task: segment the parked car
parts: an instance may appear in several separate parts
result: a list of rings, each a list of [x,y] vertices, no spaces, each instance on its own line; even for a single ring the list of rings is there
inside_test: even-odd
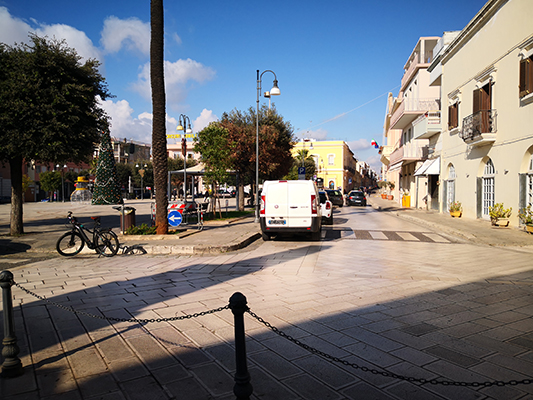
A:
[[[355,205],[366,206],[367,204],[367,200],[364,192],[360,191],[351,191],[348,195],[346,199],[347,203],[347,205]]]
[[[332,203],[333,205],[341,207],[344,205],[344,198],[341,191],[340,190],[336,190],[329,189],[324,191],[328,194],[329,199]]]
[[[333,225],[333,205],[329,198],[327,191],[320,191],[319,194],[320,203],[322,211],[322,221],[327,225]]]
[[[219,190],[217,194],[217,197],[223,198],[227,198],[232,197],[230,192],[225,190]]]
[[[260,196],[260,223],[263,240],[268,240],[274,235],[287,233],[285,234],[303,233],[311,235],[312,240],[320,240],[322,221],[322,208],[319,203],[319,199],[318,190],[314,182],[310,180],[281,180],[279,181],[265,181]]]

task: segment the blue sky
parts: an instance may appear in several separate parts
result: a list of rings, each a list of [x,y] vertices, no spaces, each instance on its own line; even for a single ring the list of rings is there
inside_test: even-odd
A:
[[[174,134],[179,114],[190,117],[195,132],[232,109],[245,110],[256,105],[256,71],[273,70],[276,74],[282,95],[272,98],[279,113],[292,124],[297,138],[308,137],[320,140],[345,140],[359,160],[366,161],[378,172],[380,166],[377,151],[369,143],[374,139],[381,145],[387,92],[398,93],[404,65],[420,36],[441,36],[444,31],[461,30],[485,4],[486,0],[453,0],[439,1],[405,0],[345,0],[315,1],[274,0],[269,2],[205,0],[183,2],[166,0],[165,5],[165,68],[168,132]],[[64,39],[84,57],[99,59],[111,93],[116,97],[102,104],[112,119],[112,136],[151,143],[151,108],[149,74],[150,0],[116,0],[79,2],[70,0],[42,1],[30,0],[0,1],[0,42],[11,44],[27,41],[28,32]],[[266,72],[262,80],[263,93],[272,87],[273,74]]]

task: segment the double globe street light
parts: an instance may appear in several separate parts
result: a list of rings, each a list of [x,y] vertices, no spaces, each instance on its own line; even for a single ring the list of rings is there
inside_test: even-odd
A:
[[[259,159],[259,101],[262,88],[261,89],[262,78],[263,74],[267,72],[271,72],[274,76],[273,86],[270,92],[265,93],[265,97],[269,97],[281,94],[278,85],[276,74],[270,70],[266,70],[261,73],[257,69],[257,102],[256,125],[256,190],[255,213],[255,223],[259,222]],[[270,105],[270,99],[269,102]]]

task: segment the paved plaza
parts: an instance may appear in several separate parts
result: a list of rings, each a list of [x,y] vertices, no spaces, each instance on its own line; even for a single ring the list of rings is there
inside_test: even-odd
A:
[[[226,306],[232,293],[243,292],[252,312],[298,341],[340,360],[333,363],[282,337],[250,315],[245,313],[248,360],[254,399],[533,399],[533,385],[459,386],[412,382],[391,377],[390,373],[429,381],[482,382],[531,380],[533,376],[533,276],[530,250],[474,244],[388,213],[367,210],[344,208],[335,215],[338,223],[324,233],[321,242],[310,242],[303,239],[256,242],[241,250],[220,255],[198,256],[156,255],[99,258],[93,254],[18,264],[10,268],[16,282],[48,301],[40,300],[13,285],[16,331],[25,375],[0,381],[2,399],[234,399],[233,391],[235,367],[233,314],[227,309],[190,319],[140,323],[110,321],[68,311],[57,304],[96,316],[157,320],[204,312]]]

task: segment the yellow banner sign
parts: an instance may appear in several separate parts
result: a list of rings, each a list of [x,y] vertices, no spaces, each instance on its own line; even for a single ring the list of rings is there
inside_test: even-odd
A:
[[[187,138],[195,138],[196,136],[196,134],[167,134],[167,139],[180,139],[184,137]]]

